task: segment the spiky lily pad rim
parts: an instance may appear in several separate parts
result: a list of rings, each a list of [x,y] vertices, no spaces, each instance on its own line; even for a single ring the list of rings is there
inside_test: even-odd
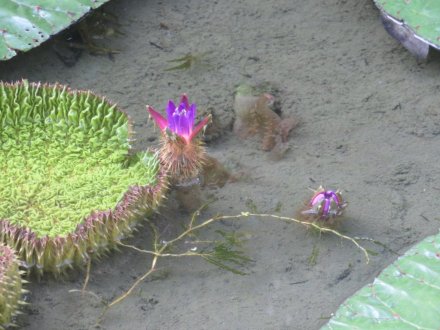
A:
[[[157,209],[168,187],[168,181],[166,173],[160,169],[157,178],[156,185],[152,186],[148,185],[142,186],[131,186],[114,208],[103,211],[97,211],[93,212],[82,222],[77,225],[75,231],[64,236],[50,237],[49,236],[39,237],[29,228],[14,225],[6,219],[0,219],[0,233],[5,237],[7,242],[14,245],[20,255],[24,255],[26,260],[34,260],[34,263],[29,263],[25,261],[21,262],[23,267],[28,268],[36,267],[42,271],[47,267],[42,262],[47,249],[53,246],[63,252],[66,246],[72,244],[79,250],[84,243],[100,229],[105,230],[110,220],[115,227],[121,222],[125,221],[127,216],[135,215],[140,216],[147,211],[152,211]],[[80,257],[84,262],[94,255],[98,256],[104,251],[109,249],[109,245],[115,244],[131,232],[138,223],[130,223],[125,230],[121,230],[120,235],[113,237],[114,241],[99,241],[97,245],[85,246],[85,250],[81,256],[72,256],[73,258]],[[64,263],[52,265],[60,269],[65,266],[70,266],[74,260],[60,260]],[[149,202],[142,206],[137,203]]]
[[[22,281],[21,277],[22,273],[19,269],[19,262],[15,252],[11,247],[0,243],[0,294],[1,292],[0,301],[0,329],[3,329],[13,325],[11,320],[13,316],[17,314],[18,305],[21,303],[20,300],[21,296],[24,291],[22,288]]]
[[[4,278],[6,272],[16,261],[17,260],[14,251],[8,246],[4,244],[0,243],[0,284]]]
[[[46,271],[56,274],[61,272],[67,267],[75,265],[83,266],[92,256],[99,256],[104,252],[116,246],[119,240],[132,232],[142,216],[150,214],[157,209],[168,186],[166,173],[159,166],[154,185],[136,185],[130,186],[116,206],[103,211],[96,211],[91,213],[80,223],[76,227],[74,231],[65,235],[52,237],[47,236],[39,237],[32,229],[13,224],[7,219],[0,219],[0,240],[15,248],[23,260],[23,266],[36,270],[40,274]],[[73,97],[81,93],[86,93],[107,104],[127,118],[127,131],[128,137],[132,134],[132,123],[130,117],[106,99],[88,91],[75,90],[60,84],[29,83],[24,80],[13,83],[0,83],[6,88],[17,88],[23,85],[27,88],[30,86],[39,90],[39,88],[56,89],[60,92],[67,93]],[[131,146],[127,143],[127,153]],[[127,142],[131,140],[127,138]]]

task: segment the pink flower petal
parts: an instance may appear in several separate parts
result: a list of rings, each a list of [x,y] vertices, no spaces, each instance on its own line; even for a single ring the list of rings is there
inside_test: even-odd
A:
[[[155,110],[151,106],[147,105],[147,109],[153,119],[158,127],[163,131],[168,127],[168,121],[159,113]]]
[[[187,96],[185,93],[181,95],[180,103],[182,104],[182,102],[185,106],[185,109],[188,109],[189,107],[189,101]]]
[[[193,130],[190,136],[189,137],[189,141],[191,141],[203,128],[207,125],[211,118],[211,116],[207,116],[209,117],[204,118]]]

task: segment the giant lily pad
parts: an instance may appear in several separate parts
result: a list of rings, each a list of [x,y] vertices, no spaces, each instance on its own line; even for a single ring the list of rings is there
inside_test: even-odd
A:
[[[426,58],[429,50],[429,46],[440,49],[440,1],[436,0],[373,0],[381,12],[384,24],[388,32],[405,46],[412,53],[421,58]]]
[[[155,155],[149,152],[131,153],[130,140],[131,123],[128,116],[108,101],[89,92],[71,90],[65,86],[30,84],[25,81],[17,84],[0,84],[0,240],[15,248],[26,267],[40,272],[45,271],[59,273],[69,266],[82,265],[94,256],[98,256],[118,243],[120,239],[129,234],[139,221],[148,216],[156,209],[162,198],[166,184]]]
[[[391,265],[381,272],[372,284],[367,285],[343,303],[334,316],[321,330],[361,329],[365,330],[372,329],[397,329],[401,330],[414,329],[436,330],[440,329],[440,233],[427,238],[413,247]]]
[[[74,23],[89,11],[97,8],[109,0],[1,0],[0,9],[0,60],[6,60],[11,58],[17,54],[17,51],[27,51],[39,45],[50,37]]]

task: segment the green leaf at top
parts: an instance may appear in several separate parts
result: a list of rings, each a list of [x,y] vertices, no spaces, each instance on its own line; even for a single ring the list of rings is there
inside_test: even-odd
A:
[[[382,11],[405,24],[419,37],[437,48],[440,48],[440,0],[374,0],[376,4]]]
[[[6,60],[11,58],[17,54],[17,51],[27,51],[39,45],[50,37],[74,23],[85,14],[91,10],[97,8],[109,0],[1,0],[0,9],[0,60]]]

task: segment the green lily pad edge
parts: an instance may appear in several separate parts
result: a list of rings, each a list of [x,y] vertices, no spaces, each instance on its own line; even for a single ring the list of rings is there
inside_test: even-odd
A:
[[[78,21],[80,18],[90,11],[99,7],[110,0],[7,0],[2,0],[0,7],[0,60],[7,60],[17,55],[17,51],[25,52],[41,44],[52,36]]]
[[[364,287],[343,303],[330,320],[321,330],[348,330],[391,329],[408,330],[413,329],[436,330],[440,329],[440,233],[428,237],[408,250],[406,253],[385,269],[381,273],[373,282]]]
[[[440,1],[436,0],[374,0],[374,2],[380,11],[407,26],[417,38],[423,41],[436,49],[440,49]]]

